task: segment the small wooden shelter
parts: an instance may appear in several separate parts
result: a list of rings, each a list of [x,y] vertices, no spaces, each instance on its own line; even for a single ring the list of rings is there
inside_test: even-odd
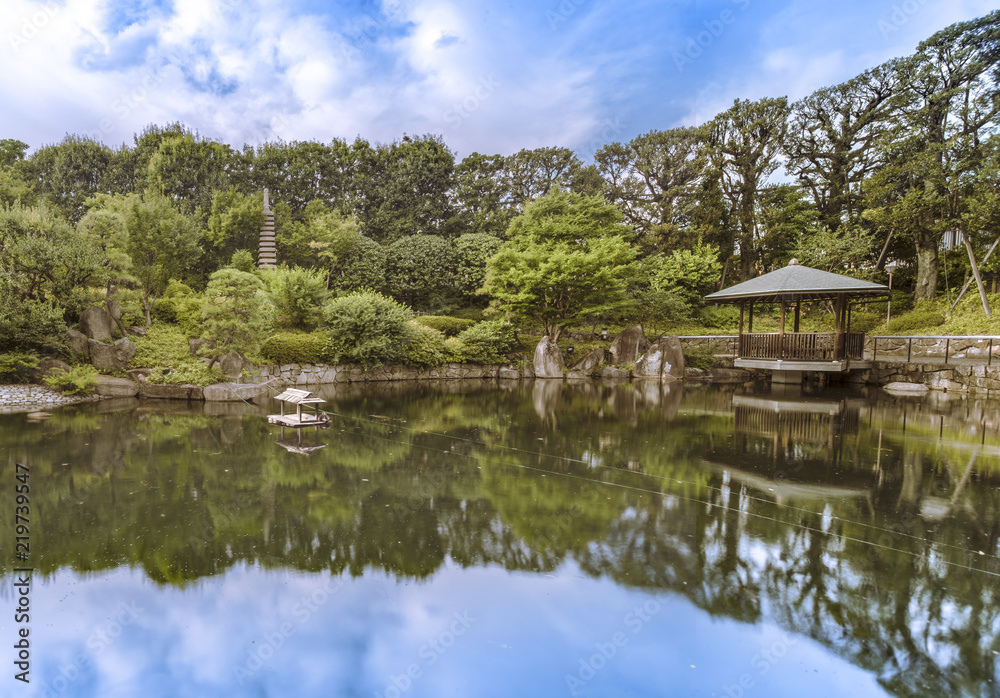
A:
[[[887,286],[803,266],[794,259],[786,267],[705,296],[705,300],[720,303],[736,303],[740,307],[738,349],[735,363],[736,367],[770,369],[774,379],[801,379],[801,371],[843,372],[848,371],[852,363],[863,361],[864,333],[850,331],[851,300],[889,297],[890,291]],[[833,333],[800,333],[799,328],[801,301],[829,300],[835,302],[835,328]],[[780,303],[781,311],[780,330],[775,333],[753,333],[754,306],[759,303]],[[786,321],[789,309],[793,312],[792,332],[787,332]],[[749,321],[744,333],[744,318]]]
[[[280,414],[268,416],[268,423],[287,427],[298,428],[312,426],[324,426],[330,424],[330,417],[319,409],[318,405],[326,401],[308,391],[290,388],[273,398],[281,402],[281,410]],[[292,414],[285,414],[285,403],[296,405],[296,412]],[[303,412],[303,405],[312,406],[312,412]]]

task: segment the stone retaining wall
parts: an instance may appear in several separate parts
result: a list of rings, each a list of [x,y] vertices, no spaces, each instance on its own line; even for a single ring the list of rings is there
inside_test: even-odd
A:
[[[995,396],[1000,395],[1000,366],[927,364],[918,362],[896,363],[875,361],[871,369],[852,372],[848,377],[849,382],[883,385],[894,382],[920,383],[934,390],[975,394],[982,396],[991,394]]]
[[[361,365],[290,364],[262,366],[255,380],[266,381],[271,380],[274,386],[310,385],[311,384],[436,379],[440,380],[459,379],[485,379],[508,378],[517,379],[525,377],[520,370],[494,365],[450,364],[421,369],[406,366],[388,365],[366,370]]]

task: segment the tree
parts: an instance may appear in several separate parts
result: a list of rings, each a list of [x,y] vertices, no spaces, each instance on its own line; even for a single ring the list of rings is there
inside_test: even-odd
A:
[[[142,288],[146,325],[151,325],[151,311],[154,300],[163,292],[171,278],[180,276],[181,272],[201,255],[201,250],[198,244],[198,231],[192,220],[175,209],[166,198],[148,193],[144,199],[133,194],[115,204],[123,210],[127,235],[126,250],[131,258],[134,274]]]
[[[106,177],[112,158],[112,151],[106,146],[88,137],[68,135],[61,143],[42,147],[34,153],[24,167],[40,200],[53,207],[72,222],[78,221],[86,212],[85,202],[95,194],[107,191]]]
[[[305,212],[305,220],[289,224],[275,237],[279,258],[285,264],[317,268],[326,271],[328,288],[331,281],[331,277],[343,258],[352,252],[359,243],[361,238],[354,217],[344,217],[339,211],[328,209],[323,202],[317,200],[310,203]]]
[[[886,165],[872,177],[867,218],[887,232],[900,235],[913,242],[917,260],[915,300],[935,298],[939,271],[938,246],[945,232],[963,231],[963,218],[973,187],[974,174],[982,165],[984,154],[982,144],[996,128],[1000,105],[995,89],[1000,56],[1000,10],[978,19],[949,26],[920,44],[915,54],[897,64],[906,97],[894,117],[893,128],[881,142]]]
[[[483,233],[470,233],[458,237],[453,243],[454,257],[454,282],[455,286],[463,296],[464,302],[469,303],[475,301],[477,292],[482,286],[485,280],[488,260],[498,251],[502,244],[501,240],[491,235]]]
[[[638,242],[648,251],[668,249],[692,224],[699,198],[707,179],[711,176],[705,144],[705,130],[700,128],[679,128],[666,131],[652,131],[637,137],[627,144],[611,143],[600,149],[594,157],[605,180],[605,196],[619,206],[628,222],[635,228]]]
[[[376,242],[364,236],[360,236],[357,244],[351,251],[346,254],[331,275],[330,280],[330,288],[342,291],[358,291],[365,289],[382,290],[385,286],[387,254],[384,248]]]
[[[455,184],[451,194],[455,216],[447,222],[448,235],[471,233],[486,233],[498,238],[503,236],[510,221],[511,214],[507,204],[510,198],[508,185],[503,176],[506,160],[502,155],[485,156],[475,152],[462,160],[455,168]]]
[[[226,267],[212,273],[206,292],[206,303],[203,315],[203,338],[212,340],[211,348],[203,348],[203,354],[211,359],[209,368],[229,351],[235,351],[244,356],[257,354],[265,334],[270,329],[273,319],[271,302],[262,282],[256,275]]]
[[[204,232],[204,239],[207,255],[216,266],[229,259],[238,250],[256,250],[264,218],[262,194],[247,195],[240,192],[233,186],[223,190],[218,190],[214,193],[207,228]]]
[[[386,248],[386,290],[397,300],[419,310],[438,311],[454,302],[454,274],[455,264],[454,249],[447,239],[435,235],[414,235],[399,240]]]
[[[555,342],[566,328],[583,322],[586,316],[606,313],[624,302],[627,278],[636,254],[626,241],[628,231],[618,210],[600,197],[585,197],[555,188],[547,195],[526,206],[524,213],[513,220],[508,233],[509,239],[489,261],[483,292],[491,294],[500,308],[541,323],[547,335]]]
[[[755,102],[737,100],[731,108],[715,117],[709,125],[709,155],[714,166],[719,172],[721,189],[732,209],[737,229],[736,242],[739,248],[741,280],[748,280],[760,272],[760,237],[761,229],[759,217],[761,194],[769,177],[778,166],[787,128],[788,107],[786,98],[763,98]]]
[[[162,138],[156,151],[152,153],[145,165],[144,186],[172,201],[182,212],[188,215],[199,213],[203,216],[210,212],[214,191],[228,188],[228,173],[235,158],[230,146],[202,138],[196,134],[188,132]]]

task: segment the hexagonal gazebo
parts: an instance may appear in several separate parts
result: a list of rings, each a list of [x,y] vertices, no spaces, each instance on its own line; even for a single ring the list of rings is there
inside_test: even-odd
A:
[[[740,308],[738,347],[735,366],[745,368],[771,369],[773,379],[783,382],[801,380],[802,371],[845,372],[863,360],[864,332],[850,332],[851,299],[869,300],[890,295],[888,286],[803,266],[793,259],[787,266],[739,284],[705,296],[705,300],[717,303],[738,303]],[[800,303],[812,300],[835,300],[835,331],[826,333],[799,333]],[[755,303],[781,303],[781,323],[778,333],[753,333],[753,312]],[[786,314],[790,308],[794,313],[793,332],[786,332]],[[744,317],[748,309],[748,328],[744,333]]]

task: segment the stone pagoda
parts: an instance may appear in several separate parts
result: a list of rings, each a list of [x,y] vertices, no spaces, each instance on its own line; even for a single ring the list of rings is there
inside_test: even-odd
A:
[[[261,269],[274,269],[276,266],[276,256],[274,222],[274,218],[273,213],[269,205],[269,193],[267,187],[264,190],[264,222],[261,229],[258,253],[258,267]]]

